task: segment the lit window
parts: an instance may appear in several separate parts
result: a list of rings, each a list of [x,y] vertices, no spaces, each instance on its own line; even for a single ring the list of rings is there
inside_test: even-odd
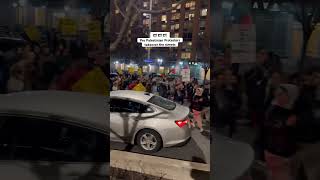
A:
[[[171,7],[174,7],[178,4],[175,3],[171,5],[173,6]]]
[[[144,2],[143,5],[143,7],[148,7],[149,2],[148,4],[148,2]]]
[[[191,1],[191,2],[186,3],[185,7],[188,9],[195,9],[195,1]]]
[[[166,24],[162,25],[161,27],[163,31],[166,30],[167,26]]]
[[[175,25],[171,25],[171,30],[174,30],[175,29]]]
[[[199,36],[201,40],[203,40],[205,35],[206,34],[202,31],[198,33]]]
[[[193,13],[186,13],[185,15],[185,19],[187,19],[191,21],[194,17],[196,15]]]
[[[180,18],[180,13],[175,13],[177,14],[173,14],[171,18],[171,20],[179,20]]]
[[[179,33],[175,33],[174,36],[174,38],[179,38]]]
[[[161,17],[161,21],[164,22],[168,21],[167,20],[167,16],[166,15],[162,15]]]
[[[119,14],[120,12],[117,8],[115,11],[115,14]]]
[[[206,21],[200,21],[199,26],[201,27],[205,27],[206,23]]]
[[[190,59],[191,57],[191,53],[189,52],[182,52],[181,54],[181,58],[184,59]]]
[[[181,27],[180,26],[179,24],[175,24],[175,30],[177,30]]]
[[[200,16],[207,16],[207,9],[202,9],[200,14],[202,15]]]
[[[192,47],[192,42],[191,41],[186,44],[190,47]]]

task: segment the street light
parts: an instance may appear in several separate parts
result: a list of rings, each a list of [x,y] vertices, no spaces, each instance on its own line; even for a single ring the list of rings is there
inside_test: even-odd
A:
[[[26,4],[26,0],[19,0],[19,4],[22,6],[25,6]]]
[[[272,11],[276,12],[280,11],[280,8],[278,4],[276,3],[274,3],[270,8],[269,10]]]
[[[179,62],[180,65],[184,65],[183,64],[182,60],[181,62]]]
[[[150,12],[149,16],[150,20],[149,31],[149,35],[152,31],[152,15]],[[148,59],[150,59],[151,54],[151,50],[149,47],[148,49]],[[149,10],[152,11],[152,8],[153,0],[150,0],[149,4],[150,2],[150,5]]]
[[[64,10],[67,11],[71,10],[70,9],[70,7],[66,5],[65,7],[64,5]]]

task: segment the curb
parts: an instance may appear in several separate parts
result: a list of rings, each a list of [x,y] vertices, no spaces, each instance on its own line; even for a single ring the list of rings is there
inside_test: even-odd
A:
[[[190,162],[188,161],[178,160],[166,158],[140,154],[115,150],[110,151],[111,161],[110,166],[116,168],[142,173],[150,175],[157,177],[161,177],[167,179],[191,180],[196,179],[209,179],[210,173],[210,165],[206,164]]]

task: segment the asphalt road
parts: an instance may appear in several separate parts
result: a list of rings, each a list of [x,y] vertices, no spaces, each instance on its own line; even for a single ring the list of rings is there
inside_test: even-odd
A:
[[[117,150],[127,151],[142,154],[152,155],[154,156],[163,157],[182,160],[202,163],[206,163],[205,160],[205,156],[202,151],[193,138],[191,138],[189,142],[183,146],[180,147],[176,147],[164,148],[157,152],[153,154],[143,153],[145,152],[141,151],[139,147],[117,142],[110,142],[110,149]]]

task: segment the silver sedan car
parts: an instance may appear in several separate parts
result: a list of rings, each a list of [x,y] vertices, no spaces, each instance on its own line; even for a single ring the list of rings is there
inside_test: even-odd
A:
[[[178,104],[167,99],[149,93],[126,90],[121,90],[119,91],[112,91],[110,94],[110,139],[113,141],[124,142],[138,145],[143,151],[152,153],[157,151],[164,147],[168,147],[183,144],[190,139],[191,135],[190,123],[188,118],[189,112],[189,108]]]

